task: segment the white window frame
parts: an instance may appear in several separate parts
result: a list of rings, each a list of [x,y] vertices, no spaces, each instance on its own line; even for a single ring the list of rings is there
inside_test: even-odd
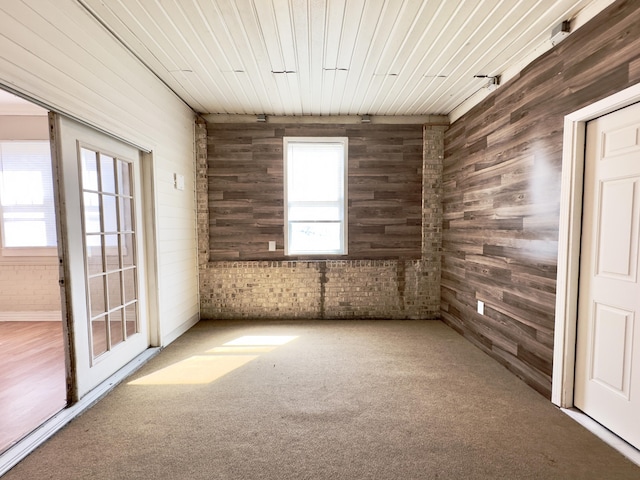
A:
[[[3,209],[0,203],[0,263],[15,263],[11,260],[20,258],[21,263],[27,257],[33,258],[34,263],[36,258],[48,257],[55,257],[59,254],[57,246],[49,246],[7,247],[4,244],[4,228]],[[1,143],[40,143],[49,145],[49,140],[0,140]],[[52,197],[49,201],[54,202]],[[51,178],[53,182],[53,175]]]
[[[348,137],[283,137],[284,177],[284,218],[285,224],[284,231],[285,243],[285,256],[307,256],[330,255],[347,255],[348,251]],[[343,151],[342,160],[343,173],[342,180],[342,197],[336,202],[332,202],[332,206],[339,205],[341,214],[339,219],[341,231],[340,240],[341,244],[338,250],[291,251],[290,244],[291,227],[295,222],[314,223],[320,223],[324,221],[312,220],[303,220],[289,221],[289,210],[291,206],[309,206],[309,202],[302,202],[298,205],[298,202],[290,202],[288,193],[289,183],[290,157],[289,159],[290,146],[297,144],[320,144],[320,143],[341,145]],[[327,202],[312,202],[318,204]]]

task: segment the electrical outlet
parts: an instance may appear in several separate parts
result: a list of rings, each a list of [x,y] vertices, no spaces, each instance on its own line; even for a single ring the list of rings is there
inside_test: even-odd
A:
[[[484,309],[485,305],[483,301],[478,300],[477,303],[477,312],[482,315],[484,315]]]
[[[270,241],[268,242],[269,246],[269,251],[276,251],[276,241]]]

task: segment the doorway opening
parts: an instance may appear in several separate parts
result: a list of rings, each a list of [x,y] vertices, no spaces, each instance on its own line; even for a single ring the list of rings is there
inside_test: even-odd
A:
[[[0,89],[0,396],[0,453],[8,449],[67,405],[66,359],[60,296],[56,222],[56,213],[53,196],[53,181],[47,110]]]
[[[577,421],[640,466],[640,452],[605,429],[585,415],[575,409],[574,400],[576,357],[579,283],[583,205],[583,188],[585,169],[585,143],[587,122],[623,108],[640,101],[640,83],[565,116],[564,123],[563,154],[558,253],[558,273],[557,277],[553,372],[552,383],[552,402],[562,408]]]

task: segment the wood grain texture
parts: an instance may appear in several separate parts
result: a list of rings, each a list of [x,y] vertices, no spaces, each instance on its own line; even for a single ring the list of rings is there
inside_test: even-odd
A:
[[[422,175],[422,125],[248,124],[225,124],[209,123],[207,145],[208,164],[210,260],[278,260],[301,258],[284,256],[284,194],[282,136],[345,136],[349,138],[348,181],[348,216],[349,254],[338,259],[421,259]],[[276,240],[277,252],[269,252],[267,247],[270,240]]]
[[[619,0],[531,65],[455,123],[445,134],[445,146],[443,206],[442,319],[510,369],[545,396],[550,397],[557,261],[563,121],[565,115],[612,94],[637,82],[640,60],[640,2]],[[486,302],[485,315],[476,314],[477,299]]]
[[[0,453],[37,427],[47,419],[66,406],[65,357],[61,322],[12,321],[0,323]]]

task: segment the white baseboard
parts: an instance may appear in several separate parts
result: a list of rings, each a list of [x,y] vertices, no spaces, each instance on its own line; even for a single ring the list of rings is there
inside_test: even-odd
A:
[[[634,463],[640,466],[640,451],[628,443],[576,408],[567,409],[561,408],[560,410],[566,414],[620,453]]]
[[[62,321],[62,316],[61,311],[0,311],[0,322],[15,321]]]
[[[175,340],[187,331],[196,324],[199,320],[199,314],[196,314],[189,319],[181,325],[166,335],[163,336],[162,341],[162,347],[164,348]]]

